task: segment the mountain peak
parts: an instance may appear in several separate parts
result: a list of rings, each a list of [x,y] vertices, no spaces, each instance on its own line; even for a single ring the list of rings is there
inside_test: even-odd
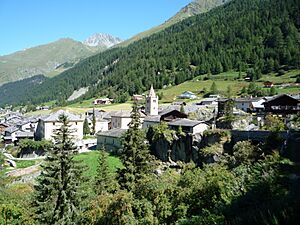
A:
[[[113,36],[109,34],[100,33],[96,33],[88,37],[84,42],[83,40],[83,44],[93,47],[98,46],[102,46],[108,48],[121,42],[123,41],[120,38],[116,37]]]

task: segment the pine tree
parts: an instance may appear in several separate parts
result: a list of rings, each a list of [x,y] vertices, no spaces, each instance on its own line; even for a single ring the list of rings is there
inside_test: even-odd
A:
[[[211,94],[217,94],[218,92],[217,86],[215,82],[213,82],[210,88]]]
[[[180,107],[180,111],[181,113],[185,113],[184,106],[183,102]]]
[[[106,192],[112,192],[116,190],[117,188],[117,184],[114,176],[110,171],[108,163],[108,154],[104,149],[100,149],[99,154],[97,170],[97,174],[95,180],[95,190],[97,194],[102,194]]]
[[[270,89],[269,94],[270,96],[274,96],[274,95],[278,94],[278,92],[274,86],[273,85]]]
[[[35,208],[37,219],[40,224],[76,224],[80,210],[81,195],[80,190],[80,185],[83,179],[82,177],[83,169],[79,161],[75,161],[74,157],[77,153],[77,149],[72,140],[72,132],[67,117],[63,113],[59,118],[58,122],[62,124],[55,132],[54,140],[55,144],[53,148],[49,150],[48,154],[42,167],[42,172],[37,181],[35,188],[36,191],[33,204]]]
[[[227,85],[226,96],[227,98],[231,98],[232,96],[232,90],[230,84],[228,87]]]
[[[83,134],[85,135],[89,135],[91,131],[90,130],[87,118],[85,118],[83,126]]]
[[[134,102],[131,115],[131,121],[129,124],[129,128],[126,132],[123,138],[122,143],[122,151],[121,160],[125,168],[119,171],[119,182],[122,188],[124,188],[130,191],[134,190],[136,183],[145,175],[152,172],[153,166],[153,162],[152,157],[149,152],[149,147],[145,140],[146,140],[144,131],[140,129],[141,122],[140,121],[140,115],[137,102]]]
[[[93,108],[93,112],[92,125],[92,134],[94,135],[96,132],[96,121],[95,108]]]

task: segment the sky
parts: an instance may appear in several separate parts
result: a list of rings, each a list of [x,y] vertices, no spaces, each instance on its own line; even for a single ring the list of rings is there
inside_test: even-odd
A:
[[[91,35],[95,33],[107,33],[125,40],[140,32],[147,30],[164,22],[177,13],[183,7],[193,0],[0,0],[0,55],[4,55],[27,48],[55,41],[59,39],[68,37],[80,41],[84,40]]]

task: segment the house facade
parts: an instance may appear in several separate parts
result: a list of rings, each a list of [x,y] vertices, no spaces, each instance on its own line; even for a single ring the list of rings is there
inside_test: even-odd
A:
[[[168,123],[168,124],[171,129],[173,129],[178,130],[180,126],[181,127],[183,132],[194,135],[197,134],[203,134],[204,131],[210,128],[209,127],[206,123],[202,122],[204,121],[199,121],[187,119],[178,119],[176,120]]]
[[[105,150],[112,151],[116,151],[121,148],[121,139],[122,135],[126,132],[126,129],[121,129],[115,128],[117,129],[113,129],[103,132],[99,132],[95,135],[97,135],[97,149],[105,148]]]
[[[286,94],[281,94],[283,95],[279,95],[272,98],[263,103],[265,108],[265,112],[267,112],[275,114],[296,114],[299,112],[300,112],[299,100],[296,99]]]
[[[180,96],[179,94],[178,98],[183,99],[196,99],[197,97],[194,93],[189,91],[187,91],[183,92]]]
[[[48,140],[52,140],[53,142],[53,136],[56,130],[60,128],[62,124],[57,120],[59,120],[59,116],[63,114],[67,116],[69,121],[70,129],[73,131],[72,134],[74,140],[81,140],[83,137],[83,125],[84,119],[74,114],[61,110],[57,111],[57,112],[45,117],[40,119],[38,123],[37,129],[35,135],[35,139],[39,140],[43,139]]]

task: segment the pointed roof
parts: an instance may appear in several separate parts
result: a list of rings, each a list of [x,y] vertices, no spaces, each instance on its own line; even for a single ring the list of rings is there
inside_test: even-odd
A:
[[[60,110],[42,119],[45,122],[55,122],[59,120],[59,116],[63,114],[67,116],[69,121],[80,121],[78,122],[83,121],[83,118],[80,117],[67,111]]]
[[[156,97],[155,90],[154,92],[153,86],[152,84],[149,92],[149,96],[147,97]]]

